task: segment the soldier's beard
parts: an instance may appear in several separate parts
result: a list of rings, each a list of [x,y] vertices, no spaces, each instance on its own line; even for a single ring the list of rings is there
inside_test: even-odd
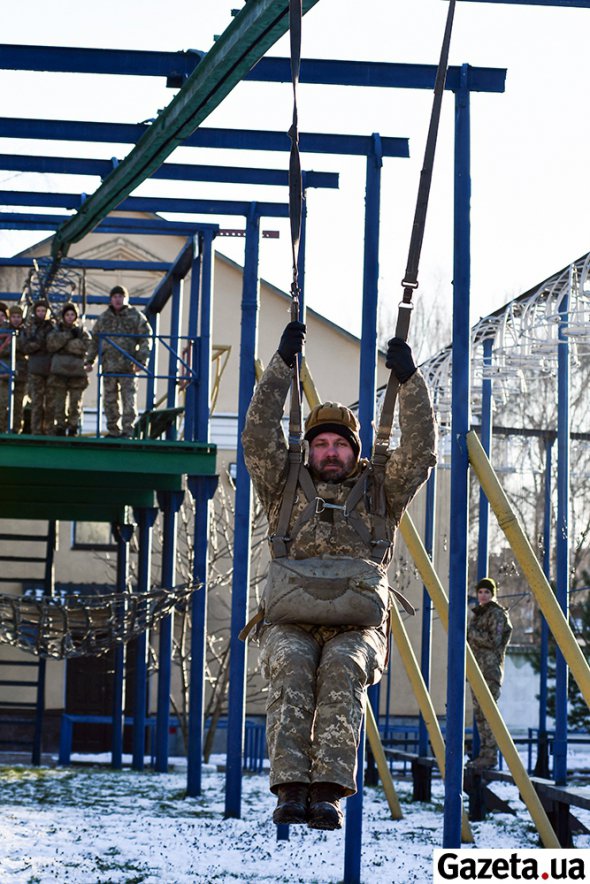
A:
[[[314,457],[314,453],[310,453],[309,464],[310,470],[313,478],[329,483],[334,484],[340,483],[345,479],[353,472],[356,461],[353,454],[345,459],[331,457],[327,458],[320,458]]]

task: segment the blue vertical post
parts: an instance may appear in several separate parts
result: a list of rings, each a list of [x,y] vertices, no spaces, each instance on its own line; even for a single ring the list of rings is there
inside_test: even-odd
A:
[[[557,451],[557,512],[556,563],[556,595],[565,617],[568,619],[569,600],[570,563],[569,524],[569,465],[570,443],[569,386],[569,342],[567,333],[569,302],[569,292],[562,299],[559,310],[560,318],[558,332],[558,375],[557,380],[558,404]],[[568,702],[568,668],[564,657],[560,650],[556,647],[555,704],[554,776],[556,784],[563,785],[567,780],[567,724]],[[570,293],[572,281],[572,272],[570,268]]]
[[[181,348],[180,333],[180,323],[182,312],[183,290],[183,280],[175,277],[172,291],[171,306],[170,329],[167,390],[167,408],[175,408],[177,404],[178,388],[178,381],[177,377],[179,361],[179,353]],[[174,440],[178,437],[175,424],[169,426],[166,432],[167,439]]]
[[[483,367],[484,373],[482,383],[481,444],[487,456],[491,461],[492,435],[492,382],[489,372],[492,362],[493,339],[489,338],[483,341]],[[488,571],[489,545],[489,503],[485,492],[480,487],[479,502],[478,543],[477,576],[478,581],[487,575]]]
[[[125,645],[119,642],[114,648],[113,702],[112,711],[112,739],[111,766],[115,769],[122,769],[123,737],[125,709]],[[122,594],[127,593],[127,584],[129,572],[129,545],[135,526],[131,524],[114,525],[114,531],[117,542],[117,556],[116,589],[117,593]]]
[[[148,634],[147,630],[139,635],[135,641],[135,668],[133,708],[132,769],[140,771],[144,770],[145,730],[147,710],[147,696],[148,684],[147,679],[148,657]],[[158,514],[157,508],[153,507],[135,509],[134,516],[138,525],[138,554],[137,593],[148,593],[151,589],[151,575],[152,529]]]
[[[233,573],[230,650],[225,818],[239,818],[241,814],[242,768],[242,756],[245,724],[246,646],[237,636],[247,621],[250,572],[251,528],[251,481],[245,464],[241,440],[247,410],[255,387],[255,363],[259,298],[258,264],[259,260],[259,230],[260,222],[255,203],[252,203],[246,226],[245,260],[243,286],[241,327],[236,488],[234,531],[234,569]]]
[[[189,310],[187,334],[189,339],[190,355],[189,361],[191,368],[192,376],[186,389],[185,398],[184,439],[192,441],[198,439],[196,426],[198,411],[198,401],[199,383],[198,379],[199,365],[199,342],[198,338],[202,264],[202,253],[208,240],[210,249],[210,237],[207,241],[201,233],[198,238],[198,250],[196,246],[191,268],[191,283],[189,301]]]
[[[157,772],[167,772],[169,744],[171,675],[173,628],[173,614],[169,614],[160,621],[159,632],[157,704],[155,768]],[[158,502],[163,514],[163,526],[161,584],[164,589],[173,589],[175,585],[177,517],[185,492],[166,492],[158,492]]]
[[[154,343],[149,356],[147,366],[147,373],[146,396],[145,410],[149,411],[153,409],[155,400],[156,384],[156,379],[158,371],[158,357],[159,353],[158,340],[160,321],[160,314],[148,313],[146,317],[151,327]]]
[[[362,314],[359,384],[359,414],[361,442],[364,456],[370,456],[373,443],[373,424],[375,416],[377,343],[377,320],[379,261],[380,199],[382,157],[380,134],[374,133],[372,140],[372,152],[367,156],[366,167],[364,250]],[[345,857],[344,862],[344,884],[360,883],[362,838],[363,781],[365,757],[365,735],[363,722],[358,756],[357,793],[346,801]],[[371,703],[378,723],[379,717],[379,689],[377,685],[369,687],[367,701]]]
[[[487,456],[491,461],[492,435],[492,382],[489,373],[492,363],[493,339],[489,338],[483,341],[483,368],[482,391],[481,430],[481,444]],[[489,502],[483,488],[480,487],[479,496],[478,535],[477,581],[488,575],[489,547]],[[480,739],[475,719],[473,719],[472,759],[479,755],[480,747]]]
[[[189,477],[189,487],[195,501],[193,580],[202,586],[193,593],[191,604],[191,654],[189,700],[187,795],[194,796],[201,794],[202,785],[201,778],[202,771],[205,688],[207,601],[209,520],[210,514],[210,501],[217,484],[217,477]],[[197,440],[208,443],[210,437],[209,420],[212,328],[213,266],[212,234],[206,233],[200,239],[202,283],[200,294],[201,304],[201,315],[199,345],[197,404],[195,430]]]
[[[549,644],[549,630],[547,621],[540,611],[541,623],[540,649],[539,694],[539,715],[536,775],[545,777],[549,775],[548,741],[547,726],[548,670]],[[543,551],[543,570],[548,582],[551,578],[551,494],[552,472],[552,450],[555,439],[551,434],[545,437],[545,477],[544,500]]]
[[[427,690],[430,686],[431,663],[432,613],[432,604],[430,595],[425,586],[423,586],[422,601],[421,644],[421,655],[420,659],[421,671]],[[429,558],[433,561],[436,500],[436,468],[433,468],[428,479],[426,487],[425,522],[425,534],[424,545]],[[429,740],[428,731],[421,713],[419,719],[418,744],[418,753],[422,756],[428,755]]]
[[[460,85],[455,96],[455,160],[453,314],[451,466],[450,513],[450,572],[446,730],[446,771],[443,836],[443,846],[457,848],[461,845],[462,787],[464,739],[465,662],[468,541],[468,459],[465,436],[469,430],[470,371],[470,154],[468,65],[461,67]]]

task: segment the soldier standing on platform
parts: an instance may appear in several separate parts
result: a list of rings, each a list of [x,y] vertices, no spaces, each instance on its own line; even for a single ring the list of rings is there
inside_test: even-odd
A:
[[[31,432],[35,435],[47,435],[53,433],[53,408],[52,391],[49,385],[49,380],[51,357],[47,349],[47,338],[54,326],[53,320],[48,318],[49,304],[45,298],[39,298],[33,305],[33,314],[25,332],[25,351],[29,357],[28,365],[29,373],[29,393],[31,401]]]
[[[83,393],[89,383],[84,363],[85,357],[90,341],[90,336],[83,326],[77,323],[78,315],[74,303],[66,303],[62,309],[62,318],[54,330],[48,335],[47,342],[48,351],[52,354],[51,363],[50,385],[53,391],[55,426],[55,434],[74,436],[78,434]]]
[[[131,437],[137,416],[137,374],[147,363],[151,349],[151,329],[145,316],[135,308],[128,305],[129,294],[124,286],[117,285],[110,291],[110,306],[96,319],[86,362],[86,370],[90,371],[98,353],[101,352],[102,380],[102,402],[107,423],[107,437]]]
[[[25,354],[25,339],[23,321],[23,309],[18,305],[13,305],[8,310],[8,322],[4,327],[5,335],[0,328],[0,359],[3,364],[3,368],[0,372],[0,433],[8,432],[8,399],[11,346],[15,346],[15,373],[12,404],[13,410],[12,431],[19,434],[22,430],[23,422],[24,400],[27,384],[27,358]]]

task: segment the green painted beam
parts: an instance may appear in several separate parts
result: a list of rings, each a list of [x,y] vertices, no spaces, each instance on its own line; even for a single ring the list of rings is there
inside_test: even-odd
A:
[[[58,502],[47,503],[14,501],[0,504],[0,518],[7,519],[37,520],[44,521],[50,520],[67,521],[121,523],[125,521],[126,511],[125,507],[118,507],[103,503],[102,505],[73,503],[63,505]]]
[[[129,154],[109,175],[72,218],[62,224],[55,234],[52,246],[52,256],[57,261],[67,254],[70,244],[83,238],[113,209],[160,166],[164,161],[212,112],[264,54],[289,28],[289,0],[249,0],[203,59],[171,102],[158,116]],[[303,0],[304,13],[314,6],[319,0]]]
[[[0,517],[2,517],[5,505],[16,503],[35,503],[39,505],[59,505],[63,506],[81,504],[93,505],[99,508],[103,507],[105,499],[108,500],[108,507],[118,509],[126,506],[137,507],[153,507],[155,503],[155,494],[153,490],[144,488],[129,488],[124,484],[103,486],[102,488],[97,485],[66,484],[54,485],[37,483],[28,485],[12,484],[2,481],[3,477],[0,473],[1,490],[0,509]]]
[[[0,471],[10,469],[14,481],[18,471],[26,471],[17,477],[26,483],[33,482],[33,473],[60,472],[73,477],[72,481],[79,482],[81,472],[86,476],[101,474],[104,488],[110,484],[108,478],[112,474],[124,474],[135,477],[136,486],[158,488],[157,482],[166,477],[181,477],[185,475],[216,475],[216,446],[205,443],[150,440],[125,440],[76,437],[77,438],[1,435],[0,440]],[[116,478],[117,483],[121,484],[121,478]],[[138,483],[138,476],[143,480]]]

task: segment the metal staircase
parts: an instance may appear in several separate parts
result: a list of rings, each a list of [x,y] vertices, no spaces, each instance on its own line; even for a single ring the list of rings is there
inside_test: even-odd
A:
[[[38,765],[41,761],[42,740],[45,694],[46,659],[30,655],[4,642],[0,646],[0,750],[19,752],[31,750],[31,764]],[[36,534],[20,533],[15,529],[18,522],[2,520],[0,526],[7,525],[13,530],[0,535],[0,589],[13,593],[31,586],[45,594],[52,594],[54,583],[54,558],[57,534],[57,521],[48,521],[45,533]],[[27,570],[23,577],[23,565]]]

